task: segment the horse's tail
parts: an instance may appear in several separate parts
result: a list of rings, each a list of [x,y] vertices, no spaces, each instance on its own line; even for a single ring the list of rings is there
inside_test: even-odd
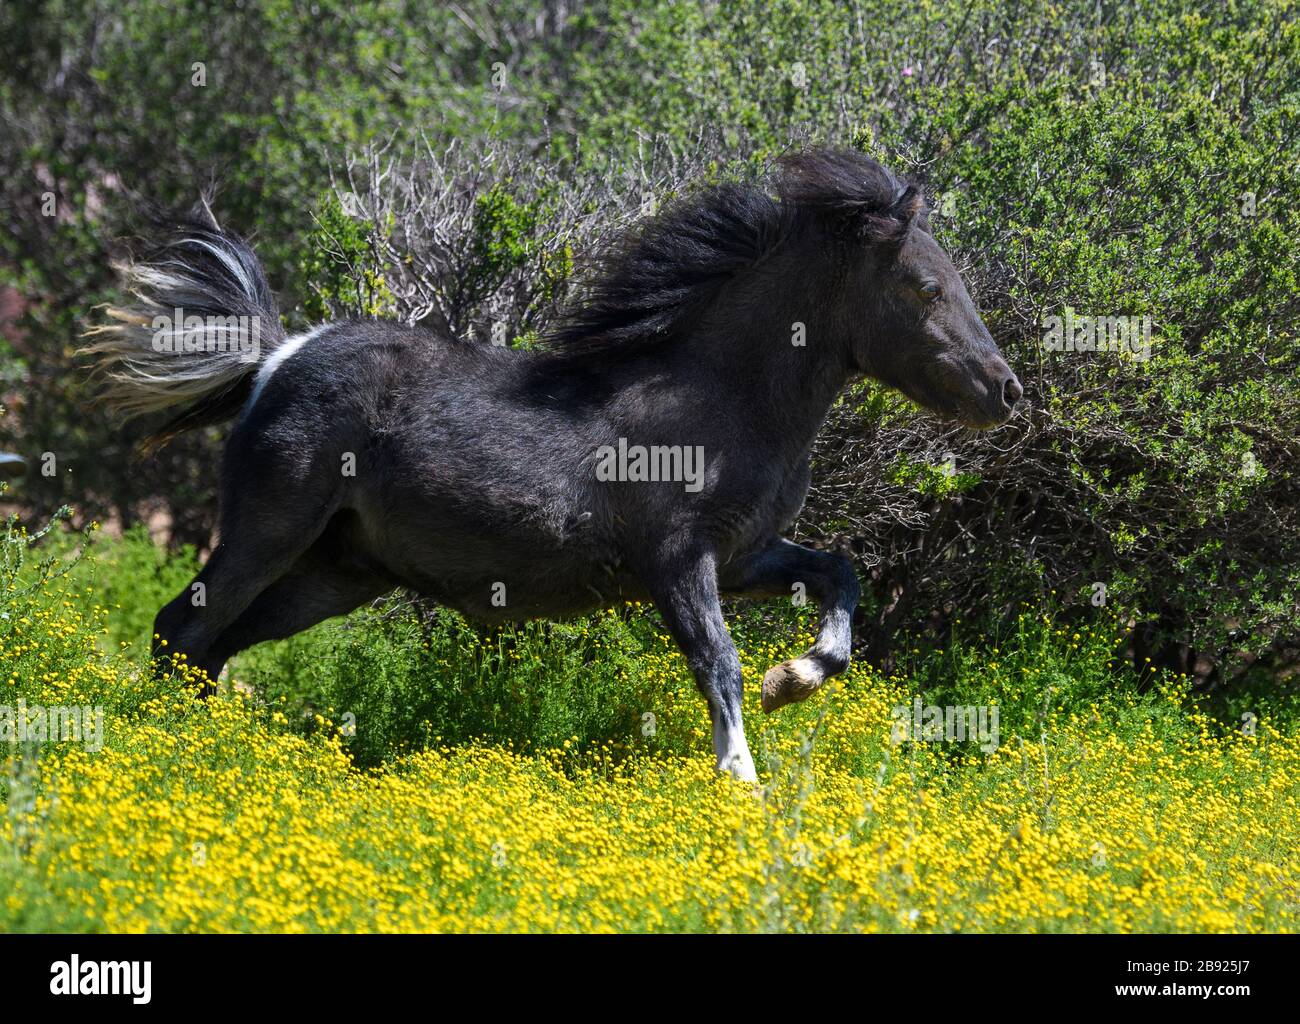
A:
[[[204,201],[189,218],[170,222],[162,237],[144,256],[114,265],[133,300],[122,306],[104,306],[104,320],[85,332],[93,342],[80,351],[96,358],[93,376],[101,383],[101,397],[126,419],[179,407],[173,418],[151,434],[146,444],[159,446],[182,432],[233,418],[249,395],[258,366],[284,338],[276,303],[257,257],[245,241],[220,229]]]

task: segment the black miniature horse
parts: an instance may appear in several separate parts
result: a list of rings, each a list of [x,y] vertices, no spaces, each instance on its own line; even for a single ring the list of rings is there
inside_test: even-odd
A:
[[[403,586],[485,622],[568,616],[630,600],[650,599],[658,606],[709,704],[718,769],[748,781],[756,776],[742,727],[742,672],[720,609],[719,595],[788,596],[799,583],[820,603],[820,629],[813,649],[768,671],[761,692],[765,712],[803,698],[848,666],[858,582],[849,561],[781,539],[806,499],[813,439],[845,383],[862,374],[899,389],[920,405],[980,429],[1005,422],[1022,388],[993,341],[949,259],[931,236],[921,192],[857,152],[820,148],[783,160],[767,189],[730,184],[697,194],[646,222],[608,256],[584,303],[553,330],[541,351],[508,350],[386,321],[341,321],[286,338],[261,267],[246,243],[220,230],[206,208],[125,272],[141,306],[111,311],[95,345],[114,400],[131,413],[185,407],[158,436],[238,417],[224,452],[218,546],[196,580],[157,615],[155,656],[182,653],[214,679],[235,652],[269,639],[286,637]],[[197,345],[193,316],[208,325]]]

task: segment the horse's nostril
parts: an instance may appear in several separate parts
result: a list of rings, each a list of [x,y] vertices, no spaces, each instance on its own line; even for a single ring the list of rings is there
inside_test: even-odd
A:
[[[1024,393],[1021,385],[1017,378],[1013,375],[1004,382],[1002,391],[1004,404],[1008,410],[1012,409]]]

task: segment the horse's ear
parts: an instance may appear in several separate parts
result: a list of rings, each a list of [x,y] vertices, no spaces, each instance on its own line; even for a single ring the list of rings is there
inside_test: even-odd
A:
[[[899,194],[892,204],[882,212],[865,213],[861,230],[868,240],[894,250],[900,249],[913,227],[929,232],[928,210],[924,195],[916,185],[908,184]]]
[[[911,226],[928,234],[933,234],[929,218],[929,204],[922,198],[919,210],[912,214],[911,219]]]
[[[890,213],[902,219],[911,222],[926,211],[926,201],[920,188],[914,184],[908,184],[898,196],[890,208]]]

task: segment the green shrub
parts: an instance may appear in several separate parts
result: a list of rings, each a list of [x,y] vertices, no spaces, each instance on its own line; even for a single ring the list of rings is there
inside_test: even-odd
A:
[[[1293,470],[1300,427],[1296,352],[1300,41],[1294,0],[1260,0],[1214,9],[1180,0],[1142,0],[1126,5],[964,2],[863,4],[816,0],[701,5],[690,0],[599,0],[566,19],[519,4],[470,4],[414,26],[397,0],[375,0],[356,19],[277,3],[209,25],[153,0],[137,0],[95,32],[97,3],[60,3],[59,18],[0,16],[0,63],[14,70],[0,86],[1,178],[0,276],[30,301],[0,347],[0,371],[21,387],[0,427],[0,445],[58,456],[58,473],[28,478],[23,496],[38,507],[86,497],[81,514],[128,525],[163,505],[175,543],[205,544],[215,509],[215,434],[186,439],[152,460],[134,461],[135,426],[122,433],[88,405],[70,361],[77,314],[111,292],[104,261],[108,240],[139,224],[118,181],[167,206],[188,202],[214,165],[225,171],[218,209],[227,225],[254,237],[292,320],[347,313],[437,321],[481,340],[504,324],[508,341],[533,345],[598,241],[636,218],[645,195],[660,201],[695,182],[757,173],[772,156],[812,139],[856,144],[928,186],[936,234],[961,266],[991,329],[1025,383],[1028,411],[993,436],[969,437],[932,421],[870,385],[854,389],[834,411],[814,453],[814,496],[797,530],[856,554],[866,585],[865,651],[883,665],[897,646],[960,620],[971,633],[1009,626],[1023,604],[1055,589],[1067,615],[1086,623],[1097,583],[1131,630],[1125,651],[1218,684],[1284,675],[1300,662],[1300,500]],[[1046,318],[1066,315],[1151,318],[1151,358],[1043,350]],[[319,196],[327,180],[353,187],[354,169],[370,183],[368,221]],[[198,36],[215,77],[205,89],[188,84]],[[407,289],[427,256],[432,296]],[[387,143],[403,127],[420,135],[410,153]],[[62,214],[42,217],[39,200],[48,186]],[[299,52],[330,52],[331,60],[303,66]],[[444,43],[429,59],[428,32]]]

